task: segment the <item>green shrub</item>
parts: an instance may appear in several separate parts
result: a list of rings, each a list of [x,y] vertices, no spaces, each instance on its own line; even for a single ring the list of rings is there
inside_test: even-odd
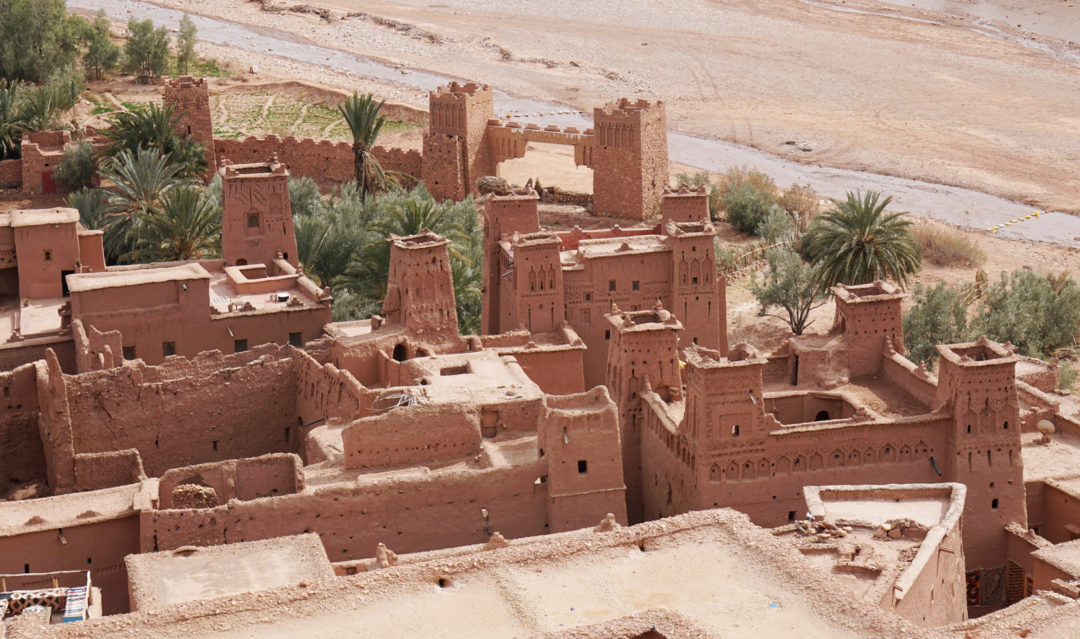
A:
[[[725,196],[729,190],[748,184],[752,185],[775,201],[777,196],[777,188],[772,178],[764,172],[745,165],[729,167],[725,174],[725,178],[719,189],[721,197]]]
[[[819,209],[820,197],[809,184],[794,184],[781,195],[778,202],[781,207],[791,216],[796,236],[805,231],[810,221]]]
[[[786,322],[794,335],[801,335],[810,322],[809,315],[812,310],[822,305],[829,295],[819,284],[816,269],[805,263],[799,255],[782,248],[772,248],[766,255],[768,268],[759,280],[756,276],[751,285],[751,290],[760,305],[759,315],[776,317]],[[777,312],[769,312],[775,308]]]
[[[771,244],[791,240],[794,228],[793,229],[792,219],[787,212],[778,206],[773,206],[754,230],[754,234]]]
[[[1059,364],[1059,388],[1072,391],[1075,390],[1077,380],[1080,378],[1080,370],[1071,362],[1067,360],[1061,360]]]
[[[778,208],[773,193],[752,182],[747,181],[727,190],[723,197],[723,201],[727,219],[736,229],[746,233],[755,233],[760,225],[770,213]]]
[[[306,217],[317,216],[323,212],[325,206],[317,184],[308,175],[298,179],[294,178],[289,178],[289,194],[292,213],[294,217]]]
[[[968,337],[966,317],[966,307],[956,289],[942,282],[929,288],[917,284],[914,293],[915,304],[902,319],[905,346],[908,358],[915,363],[925,362],[928,366],[932,367],[937,358],[936,345],[963,342]]]
[[[1003,272],[998,282],[988,287],[983,297],[978,314],[973,323],[977,333],[999,342],[1011,342],[1021,353],[1038,357],[1052,354],[1056,350],[1074,344],[1080,334],[1080,287],[1072,278],[1065,275],[1055,276],[1042,275],[1026,270],[1018,270],[1007,275]]]
[[[97,169],[91,146],[87,141],[83,140],[66,148],[62,159],[54,171],[54,177],[59,184],[70,190],[74,190],[91,186],[91,181]]]

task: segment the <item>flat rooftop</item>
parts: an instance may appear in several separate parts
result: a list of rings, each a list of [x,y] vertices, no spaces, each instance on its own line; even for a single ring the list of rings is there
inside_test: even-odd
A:
[[[186,281],[211,278],[209,272],[195,261],[185,263],[171,263],[160,265],[148,265],[138,268],[112,267],[104,272],[75,274],[68,277],[68,288],[73,293],[84,292],[144,284],[174,281]]]
[[[58,207],[47,209],[37,209],[13,211],[7,215],[9,225],[14,228],[55,224],[70,224],[78,222],[80,218],[78,210],[64,207]]]
[[[474,352],[445,354],[410,359],[402,364],[402,379],[412,378],[415,383],[407,386],[422,404],[485,404],[525,399],[542,400],[543,392],[519,367],[490,350]],[[400,390],[400,386],[386,391]]]
[[[670,251],[670,245],[664,236],[652,234],[580,240],[576,250],[562,251],[560,260],[565,264],[571,264],[582,260],[616,256],[624,254],[637,254],[641,253]]]
[[[99,490],[87,493],[75,493],[29,500],[0,502],[0,535],[8,536],[87,524],[95,521],[117,519],[130,515],[136,516],[135,503],[146,483],[142,484],[133,484]],[[156,480],[153,484],[156,491]]]
[[[197,601],[262,590],[331,578],[334,573],[319,536],[312,533],[263,540],[205,547],[185,547],[177,550],[130,555],[125,558],[134,610],[158,608],[191,601]]]
[[[264,639],[353,636],[358,628],[371,637],[427,637],[434,636],[485,638],[530,637],[546,633],[563,633],[661,608],[685,617],[705,633],[724,638],[797,637],[805,639],[840,639],[859,637],[926,636],[900,619],[854,601],[834,580],[812,568],[801,554],[736,511],[721,508],[608,531],[583,530],[554,535],[424,554],[416,560],[405,554],[391,567],[323,581],[231,596],[227,606],[215,601],[191,602],[152,614],[144,611],[89,622],[80,630],[105,634],[114,639],[149,636],[187,639],[257,637]],[[43,636],[60,636],[50,629]]]
[[[1032,553],[1032,556],[1049,564],[1075,578],[1080,577],[1080,539],[1078,539],[1038,549]]]

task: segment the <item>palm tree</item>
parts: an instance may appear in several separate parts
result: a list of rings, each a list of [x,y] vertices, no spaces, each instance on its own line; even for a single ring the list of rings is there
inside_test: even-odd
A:
[[[179,167],[178,172],[181,177],[196,177],[204,175],[207,169],[204,146],[189,136],[178,135],[176,123],[182,114],[176,114],[173,105],[162,106],[152,103],[144,107],[140,106],[108,116],[110,127],[102,132],[112,142],[103,155],[114,157],[125,150],[134,152],[138,149],[157,149],[163,154],[169,154],[172,163]]]
[[[110,258],[115,260],[131,254],[134,249],[143,214],[159,209],[160,198],[171,189],[189,184],[192,180],[179,177],[181,167],[170,162],[170,157],[157,149],[137,147],[134,152],[125,149],[106,163],[102,174],[103,180],[113,183],[109,190],[110,221],[105,225],[105,249]]]
[[[132,261],[170,261],[202,259],[217,254],[220,249],[221,213],[216,204],[207,198],[202,197],[199,190],[192,186],[181,186],[169,190],[160,197],[160,210],[140,210],[136,213],[138,221],[138,234],[133,251],[126,257]]]
[[[892,279],[904,286],[920,266],[921,247],[908,231],[910,222],[903,218],[903,213],[886,214],[885,210],[893,198],[880,199],[880,193],[869,191],[865,194],[848,192],[846,201],[831,200],[835,208],[815,218],[803,237],[803,253],[812,264],[820,267],[822,285],[826,287],[841,283],[854,285],[869,283],[879,279]]]
[[[386,118],[378,114],[386,101],[376,103],[372,94],[360,96],[355,91],[352,97],[346,99],[339,109],[349,128],[353,139],[354,167],[354,177],[362,198],[385,187],[386,177],[378,161],[371,152],[381,128]]]
[[[109,197],[108,192],[102,189],[95,189],[85,187],[81,189],[70,193],[66,199],[69,206],[78,210],[80,214],[80,222],[86,229],[97,230],[102,229],[107,224],[109,207],[108,202]]]
[[[21,85],[17,83],[9,83],[6,79],[0,78],[0,160],[17,158],[21,156],[21,137],[27,126],[25,119],[25,113],[19,108]]]

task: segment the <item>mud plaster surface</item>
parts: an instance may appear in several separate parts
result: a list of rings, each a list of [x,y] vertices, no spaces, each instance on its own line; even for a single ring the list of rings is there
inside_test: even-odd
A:
[[[662,607],[687,613],[706,629],[726,638],[793,636],[836,639],[859,636],[822,619],[793,589],[764,576],[747,580],[747,575],[761,574],[760,568],[742,553],[719,545],[680,545],[661,554],[617,547],[600,554],[537,567],[511,566],[490,573],[462,577],[447,589],[431,584],[403,597],[371,601],[356,610],[334,611],[313,620],[301,618],[264,626],[194,635],[190,639],[325,637],[346,636],[349,631],[362,626],[369,636],[426,636],[429,629],[438,628],[441,636],[499,637],[522,636],[616,618],[646,609]]]

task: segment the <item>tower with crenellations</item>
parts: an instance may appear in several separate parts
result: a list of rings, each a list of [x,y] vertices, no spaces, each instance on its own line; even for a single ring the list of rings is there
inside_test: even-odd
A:
[[[495,168],[488,151],[486,133],[489,120],[495,118],[492,91],[489,86],[472,83],[461,84],[453,82],[429,93],[429,129],[425,135],[422,172],[426,186],[437,199],[462,199],[470,193],[476,193],[476,181],[479,177],[495,174]]]
[[[663,101],[630,100],[623,98],[594,110],[594,125],[595,145],[592,164],[594,172],[593,186],[594,214],[644,219],[660,214],[662,191],[668,183],[668,156],[665,109]]]
[[[217,172],[216,159],[208,86],[203,78],[194,78],[189,75],[167,80],[163,88],[163,101],[166,106],[172,106],[174,110],[175,125],[180,133],[191,138],[204,145],[207,165],[206,179],[210,180]]]

